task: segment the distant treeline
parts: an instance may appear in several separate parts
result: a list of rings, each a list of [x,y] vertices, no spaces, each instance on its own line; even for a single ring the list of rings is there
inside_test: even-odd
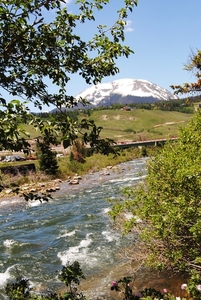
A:
[[[88,116],[90,116],[92,109],[93,111],[100,110],[106,110],[110,109],[113,110],[122,109],[126,106],[130,107],[132,109],[141,109],[152,110],[173,111],[177,111],[183,113],[193,113],[195,105],[200,102],[201,102],[201,97],[190,97],[192,98],[187,98],[179,99],[158,101],[154,103],[133,103],[128,105],[122,104],[113,104],[109,106],[102,106],[90,108],[75,109],[71,110],[65,111],[65,114],[75,121],[77,121],[80,114]],[[61,112],[55,110],[51,112],[42,112],[37,114],[44,118],[49,118],[51,115],[56,116],[61,114]]]
[[[90,109],[81,109],[83,110],[77,109],[73,109],[75,110],[71,110],[65,111],[65,115],[66,115],[70,118],[75,121],[78,121],[78,117],[80,114],[81,113],[87,116],[90,116]],[[51,116],[57,117],[58,115],[58,118],[61,113],[62,112],[54,110],[53,112],[44,112],[38,113],[36,114],[43,118],[49,118]]]
[[[172,111],[176,111],[184,113],[193,113],[195,104],[201,102],[201,97],[193,97],[191,98],[168,100],[159,101],[152,103],[133,103],[128,105],[122,104],[114,104],[108,107],[104,106],[99,106],[101,107],[94,108],[94,110],[99,110],[118,109],[122,109],[126,106],[130,107],[132,109],[142,109],[153,110]]]

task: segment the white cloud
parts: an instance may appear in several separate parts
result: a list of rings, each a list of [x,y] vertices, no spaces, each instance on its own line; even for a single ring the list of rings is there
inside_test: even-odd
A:
[[[132,32],[134,30],[132,26],[132,21],[128,20],[126,21],[125,32]]]

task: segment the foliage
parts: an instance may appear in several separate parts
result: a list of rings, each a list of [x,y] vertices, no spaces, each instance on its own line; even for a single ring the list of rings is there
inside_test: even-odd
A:
[[[85,279],[85,277],[80,267],[80,266],[79,262],[76,261],[71,264],[67,264],[66,266],[63,266],[61,271],[59,272],[58,277],[70,290],[70,294],[75,296],[77,290],[74,285],[79,285],[80,283],[80,279]]]
[[[191,277],[188,284],[185,289],[188,291],[192,298],[193,297],[195,299],[200,299],[201,297],[201,272],[200,272],[194,270],[191,275]]]
[[[176,91],[173,93],[178,94],[193,94],[198,96],[199,95],[200,97],[201,91],[201,50],[197,50],[196,54],[192,52],[189,58],[189,62],[185,65],[185,70],[193,72],[195,76],[197,81],[194,83],[184,83],[183,86],[179,85],[174,85],[170,86]]]
[[[80,267],[80,263],[76,261],[71,264],[67,264],[66,266],[62,266],[62,269],[59,271],[57,271],[58,277],[69,289],[65,293],[61,295],[56,293],[57,292],[50,293],[46,295],[36,295],[33,293],[31,293],[31,289],[30,285],[29,280],[20,276],[17,277],[15,282],[9,283],[7,284],[5,289],[6,293],[10,300],[25,300],[25,299],[29,300],[33,299],[38,300],[75,300],[86,300],[85,296],[81,293],[77,291],[77,287],[80,283],[80,279],[86,279]]]
[[[85,158],[84,160],[85,154],[85,149],[83,143],[78,139],[75,141],[70,154],[70,160],[76,160],[77,162],[81,162],[81,163],[85,162]]]
[[[124,296],[123,300],[128,300],[128,299],[132,300],[136,300],[140,298],[135,298],[135,295],[132,294],[132,290],[130,286],[130,284],[132,280],[132,278],[128,276],[129,277],[122,277],[124,278],[117,281],[113,281],[111,289],[112,290],[116,291],[121,292],[125,295]]]
[[[160,268],[165,267],[188,272],[201,269],[201,235],[200,231],[201,221],[201,209],[200,205],[201,193],[201,173],[200,169],[201,155],[201,113],[199,110],[185,128],[181,129],[178,142],[174,143],[167,143],[156,157],[148,160],[147,169],[147,176],[145,180],[138,188],[134,188],[127,192],[125,200],[121,200],[115,204],[111,213],[115,219],[124,212],[131,212],[133,217],[128,220],[125,220],[124,227],[126,231],[135,230],[140,233],[141,238],[145,243],[147,249],[149,265]]]
[[[9,283],[5,287],[6,294],[9,298],[9,300],[53,300],[86,300],[86,297],[82,293],[77,291],[77,287],[80,283],[80,279],[86,279],[80,267],[80,263],[76,261],[71,264],[67,264],[66,266],[62,266],[62,270],[57,271],[58,277],[66,286],[68,288],[67,291],[62,294],[58,294],[55,292],[53,292],[46,294],[37,295],[32,292],[32,288],[30,287],[29,280],[20,276],[17,277],[15,282]],[[122,300],[150,300],[154,299],[175,300],[185,300],[190,298],[196,300],[200,299],[201,293],[201,277],[199,272],[194,272],[188,284],[184,283],[181,286],[181,291],[178,290],[179,296],[176,296],[172,294],[164,287],[163,292],[159,291],[154,288],[146,288],[142,290],[137,292],[132,290],[133,280],[131,276],[124,277],[117,281],[112,282],[111,290],[115,291],[120,293]]]
[[[16,278],[16,282],[12,283],[8,283],[5,289],[6,293],[8,296],[10,300],[21,300],[28,299],[30,295],[30,287],[29,280],[20,276]]]
[[[51,150],[49,143],[47,143],[44,141],[41,142],[38,138],[37,145],[38,150],[39,148],[39,158],[40,170],[44,172],[45,174],[50,175],[57,175],[58,171],[58,165],[56,157],[56,152]]]
[[[141,154],[144,158],[145,157],[147,156],[147,150],[146,146],[142,146],[141,150]]]
[[[119,56],[128,57],[133,51],[127,46],[123,45],[125,38],[124,31],[128,14],[137,4],[137,0],[124,0],[116,14],[116,20],[112,26],[98,24],[95,15],[99,16],[109,5],[110,0],[95,0],[91,2],[80,0],[76,1],[75,13],[72,13],[65,1],[45,0],[21,0],[17,1],[11,0],[3,0],[0,4],[0,87],[12,100],[6,100],[7,96],[1,95],[0,102],[2,109],[0,113],[0,149],[20,150],[28,147],[27,141],[21,135],[30,136],[23,128],[22,124],[31,124],[43,135],[45,129],[61,139],[66,149],[81,133],[86,143],[90,140],[93,147],[99,146],[99,151],[104,145],[103,141],[99,141],[99,131],[95,130],[95,125],[85,120],[85,126],[81,126],[64,112],[75,106],[87,104],[84,98],[77,100],[66,92],[68,84],[74,74],[79,74],[87,84],[97,84],[106,76],[115,75],[119,70],[115,63]],[[62,113],[58,116],[53,113],[50,121],[30,112],[28,108],[28,103],[32,103],[37,108],[42,110],[43,105],[52,105]],[[86,34],[82,37],[78,35],[79,26],[89,26],[93,23],[96,32],[86,41]],[[49,88],[50,84],[55,92],[50,94]],[[86,132],[86,126],[93,131]],[[18,98],[25,100],[22,104]]]
[[[188,284],[184,283],[181,285],[180,290],[178,288],[177,295],[174,295],[171,293],[165,288],[163,288],[163,291],[156,290],[156,289],[152,287],[146,288],[142,290],[137,292],[133,292],[131,286],[132,288],[133,283],[132,282],[132,277],[124,277],[124,278],[117,281],[113,281],[112,283],[111,290],[114,291],[118,292],[123,296],[122,300],[141,300],[139,299],[146,300],[155,300],[159,299],[164,300],[181,300],[192,299],[199,300],[201,296],[201,293],[200,274],[196,272],[193,276]]]
[[[198,109],[198,113],[194,116],[186,127],[180,129],[179,142],[166,144],[161,153],[148,163],[148,176],[138,189],[127,191],[127,197],[123,202],[122,200],[115,204],[110,214],[114,219],[124,212],[131,212],[133,217],[124,222],[125,231],[129,231],[133,228],[139,233],[142,241],[144,241],[147,248],[147,261],[149,265],[159,268],[170,268],[189,272],[194,279],[192,271],[196,270],[200,272],[201,268],[201,241],[200,224],[201,211],[200,207],[201,191],[201,175],[200,170],[201,154],[201,111]],[[176,94],[194,94],[199,97],[201,89],[201,52],[199,49],[196,54],[192,53],[189,62],[185,67],[186,70],[193,71],[197,79],[197,83],[186,83],[182,86],[172,86]],[[189,105],[188,98],[185,103]]]

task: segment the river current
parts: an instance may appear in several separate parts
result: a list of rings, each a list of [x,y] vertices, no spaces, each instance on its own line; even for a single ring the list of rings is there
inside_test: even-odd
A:
[[[57,289],[61,286],[56,276],[56,271],[68,262],[79,261],[85,276],[94,276],[94,274],[100,274],[112,266],[116,263],[116,253],[129,242],[128,237],[122,237],[121,233],[113,229],[108,213],[111,204],[105,200],[108,198],[117,198],[121,196],[123,188],[131,186],[136,183],[144,177],[146,173],[145,165],[146,159],[138,159],[133,161],[120,164],[115,170],[109,170],[109,175],[104,175],[99,172],[90,175],[81,181],[79,186],[73,187],[66,183],[62,183],[61,189],[58,193],[52,194],[54,198],[47,203],[34,202],[29,204],[23,200],[13,199],[12,201],[6,200],[0,202],[0,299],[5,299],[4,290],[5,286],[8,281],[18,274],[22,275],[29,279],[34,288],[39,291]]]

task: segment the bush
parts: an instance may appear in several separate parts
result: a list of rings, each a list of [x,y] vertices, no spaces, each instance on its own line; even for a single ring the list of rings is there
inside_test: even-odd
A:
[[[141,149],[141,155],[144,157],[148,156],[147,155],[147,151],[146,146],[142,146]]]
[[[177,142],[168,142],[153,159],[149,159],[147,165],[147,176],[144,182],[138,188],[134,188],[127,192],[127,197],[124,201],[120,200],[116,205],[120,206],[115,217],[124,212],[131,212],[133,217],[125,221],[124,227],[127,232],[131,230],[136,231],[141,236],[141,241],[145,243],[146,251],[148,255],[147,262],[150,266],[158,268],[169,268],[175,271],[183,271],[191,274],[192,270],[201,270],[201,210],[200,206],[201,192],[201,172],[200,168],[201,162],[201,110],[191,119],[188,125],[180,130],[180,134]],[[139,223],[135,220],[141,220]]]
[[[51,150],[50,145],[44,142],[39,142],[38,140],[37,145],[37,146],[39,150],[39,160],[40,170],[44,172],[45,174],[50,175],[57,175],[58,171],[58,165],[56,157],[56,152]]]
[[[134,129],[130,128],[126,129],[123,131],[129,133],[134,133],[135,135],[136,131]]]

